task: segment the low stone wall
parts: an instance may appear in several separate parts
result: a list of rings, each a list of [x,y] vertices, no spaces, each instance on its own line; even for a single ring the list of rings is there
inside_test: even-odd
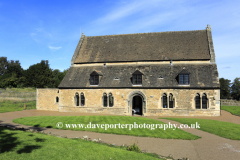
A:
[[[23,102],[30,101],[35,101],[36,99],[36,97],[29,98],[25,98],[11,97],[0,97],[0,102],[5,101],[19,101]]]
[[[221,106],[240,106],[240,101],[234,100],[221,99]]]

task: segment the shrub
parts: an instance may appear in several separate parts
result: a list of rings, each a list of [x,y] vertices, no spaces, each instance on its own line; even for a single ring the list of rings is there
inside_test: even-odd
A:
[[[141,151],[137,144],[133,143],[135,144],[133,144],[129,146],[128,147],[129,152],[130,151],[134,151],[140,153]]]

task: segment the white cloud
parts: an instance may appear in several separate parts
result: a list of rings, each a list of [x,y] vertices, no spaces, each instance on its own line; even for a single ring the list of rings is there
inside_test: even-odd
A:
[[[42,28],[36,28],[35,27],[34,32],[30,33],[30,35],[34,41],[38,42],[45,41],[45,39],[51,39],[52,38],[52,34],[49,33]]]
[[[94,21],[93,23],[98,24],[102,24],[111,23],[113,22],[127,17],[145,10],[147,10],[150,8],[156,8],[154,7],[158,6],[159,2],[162,2],[162,0],[147,0],[149,1],[144,0],[140,0],[138,1],[133,1],[129,3],[121,3],[125,5],[123,5],[112,8],[110,12],[106,15]]]
[[[50,46],[49,44],[48,48],[53,51],[55,51],[61,49],[63,47],[58,47]]]
[[[89,26],[93,26],[90,28],[88,28],[92,35],[105,35],[105,33],[120,34],[128,33],[149,32],[154,32],[155,30],[162,31],[158,29],[164,26],[171,26],[171,28],[166,31],[175,29],[172,29],[174,26],[172,22],[175,21],[175,22],[181,19],[190,13],[194,8],[188,7],[184,0],[179,1],[155,0],[140,0],[136,1],[135,0],[125,3],[118,4],[110,9],[109,7],[109,12],[93,21]]]

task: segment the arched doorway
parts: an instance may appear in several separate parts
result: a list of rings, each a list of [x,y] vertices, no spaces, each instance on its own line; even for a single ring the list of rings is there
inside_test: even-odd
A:
[[[135,108],[139,108],[139,113],[136,113],[143,116],[145,115],[147,111],[146,106],[146,102],[147,100],[145,94],[140,91],[136,91],[138,90],[134,91],[133,91],[129,94],[127,99],[128,103],[128,113],[131,114],[132,114],[132,110]]]
[[[142,108],[142,103],[143,101],[141,96],[137,95],[133,97],[132,102],[132,113],[134,114],[143,115],[142,109],[143,107]]]

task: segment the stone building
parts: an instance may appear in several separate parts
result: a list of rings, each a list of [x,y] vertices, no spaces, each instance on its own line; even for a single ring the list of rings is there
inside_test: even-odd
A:
[[[215,60],[215,56],[210,25],[204,30],[165,32],[130,34],[99,36],[88,36],[82,35],[77,46],[71,61],[71,67],[57,89],[37,89],[37,110],[53,110],[61,112],[84,112],[129,115],[134,111],[138,114],[146,116],[154,115],[159,116],[220,116],[220,90],[217,67]]]

